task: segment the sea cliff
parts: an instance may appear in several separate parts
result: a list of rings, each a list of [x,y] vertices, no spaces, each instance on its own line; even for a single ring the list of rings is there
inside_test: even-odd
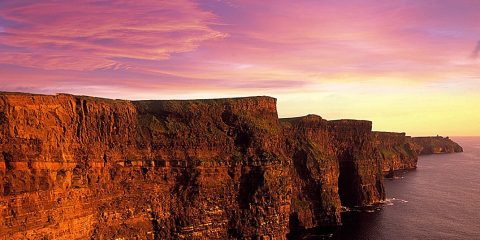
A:
[[[374,137],[375,145],[378,151],[377,153],[382,162],[382,170],[385,172],[389,172],[398,170],[415,169],[417,164],[418,158],[418,146],[413,142],[412,138],[404,133],[384,132],[373,132]]]
[[[434,136],[432,137],[413,137],[413,141],[418,147],[418,153],[421,155],[429,154],[446,153],[450,153],[463,152],[463,148],[457,143],[451,140],[449,137]]]
[[[155,101],[135,101],[115,100],[63,94],[55,95],[40,95],[17,93],[0,93],[0,233],[7,239],[256,239],[285,239],[287,234],[307,228],[341,225],[340,211],[342,206],[361,206],[379,203],[385,198],[382,171],[413,166],[413,162],[404,163],[405,158],[391,158],[388,153],[392,151],[409,153],[410,140],[404,141],[402,136],[372,132],[372,123],[368,121],[350,120],[327,121],[315,115],[289,119],[278,119],[275,99],[270,97],[256,97],[204,100]]]

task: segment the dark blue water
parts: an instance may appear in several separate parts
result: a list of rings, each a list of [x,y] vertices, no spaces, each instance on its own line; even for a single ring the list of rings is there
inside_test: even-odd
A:
[[[390,240],[403,239],[437,240],[442,239],[455,240],[480,239],[480,138],[452,138],[464,147],[464,153],[420,156],[417,170],[407,172],[402,174],[399,178],[391,180],[385,180],[388,202],[378,210],[367,212],[348,212],[343,215],[344,226],[337,230],[330,239],[345,239],[368,240],[386,239]]]

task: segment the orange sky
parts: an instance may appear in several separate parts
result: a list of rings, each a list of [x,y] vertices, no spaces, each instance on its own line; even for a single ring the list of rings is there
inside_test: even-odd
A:
[[[233,0],[201,1],[182,0],[174,1],[84,1],[75,4],[65,1],[6,1],[0,1],[0,90],[45,93],[64,92],[113,98],[136,99],[173,99],[268,95],[278,98],[279,116],[286,117],[315,113],[329,119],[348,118],[373,120],[375,130],[404,131],[411,135],[480,135],[480,38],[480,0],[399,0],[385,1],[361,0],[237,1]]]

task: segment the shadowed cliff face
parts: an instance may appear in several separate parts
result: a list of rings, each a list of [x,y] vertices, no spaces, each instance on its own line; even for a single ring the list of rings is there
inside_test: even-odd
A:
[[[407,169],[415,169],[417,164],[418,158],[418,147],[413,141],[411,137],[405,135],[405,133],[381,132],[373,132],[375,144],[377,149],[378,149],[379,157],[383,163],[383,168],[381,169],[385,172]]]
[[[274,98],[265,97],[218,100],[180,101],[145,101],[133,102],[63,95],[47,96],[16,94],[1,94],[0,99],[0,137],[1,161],[0,232],[11,239],[30,238],[68,239],[73,238],[127,238],[156,239],[207,238],[211,239],[272,237],[283,238],[287,232],[290,200],[289,160],[283,153],[283,143]]]
[[[377,203],[385,199],[385,192],[383,186],[382,163],[376,156],[377,152],[373,141],[372,130],[372,123],[368,121],[347,120],[328,121],[328,127],[339,163],[340,174],[338,182],[339,186],[339,194],[343,206],[361,206],[369,204]]]
[[[284,130],[287,151],[292,159],[292,186],[291,223],[290,227],[292,232],[314,227],[338,225],[340,222],[340,213],[341,205],[338,193],[338,183],[339,169],[334,147],[331,142],[330,135],[328,131],[327,121],[318,116],[310,115],[309,116],[289,119],[280,119]]]
[[[292,171],[292,183],[291,226],[292,232],[312,227],[336,225],[340,223],[340,214],[341,206],[361,206],[378,203],[385,198],[383,186],[383,176],[381,170],[381,162],[376,158],[374,145],[371,133],[371,122],[351,120],[327,121],[318,116],[310,115],[304,117],[285,119],[281,119],[285,136],[287,153],[290,153],[293,162]]]
[[[447,137],[435,136],[437,137],[416,137],[412,138],[413,142],[418,146],[417,152],[421,155],[430,154],[444,153],[448,153],[463,152],[463,148],[458,144],[453,141]]]

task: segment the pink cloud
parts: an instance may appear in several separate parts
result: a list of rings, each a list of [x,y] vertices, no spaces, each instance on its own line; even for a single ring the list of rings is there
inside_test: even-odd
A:
[[[480,36],[480,21],[477,21],[480,2],[474,0],[416,1],[333,0],[265,1],[242,0],[236,1],[200,1],[196,2],[184,1],[145,1],[99,2],[87,1],[77,5],[60,1],[27,4],[15,2],[0,3],[0,63],[54,70],[59,72],[36,72],[58,80],[48,81],[48,85],[74,89],[78,86],[101,86],[106,89],[111,85],[143,92],[171,89],[182,91],[216,91],[235,90],[250,93],[252,89],[288,89],[292,92],[300,92],[320,83],[334,83],[340,81],[361,81],[378,78],[389,79],[394,86],[396,81],[415,81],[420,82],[472,76],[478,76],[478,66],[468,56]],[[0,88],[19,86],[19,82],[1,83],[22,77],[22,86],[41,86],[47,77],[36,76],[34,72],[29,77],[13,70],[8,75],[4,72],[0,74]],[[94,71],[99,69],[114,75],[104,75]],[[8,23],[2,25],[2,18]]]
[[[12,24],[4,27],[0,37],[1,43],[9,47],[0,53],[0,62],[49,69],[64,69],[87,70],[102,68],[112,68],[125,67],[119,59],[123,58],[161,60],[168,59],[171,54],[191,51],[197,48],[199,44],[207,40],[220,39],[227,36],[223,33],[212,29],[210,25],[217,21],[212,13],[202,10],[194,2],[186,0],[172,1],[125,1],[112,2],[100,1],[83,1],[79,3],[64,1],[53,1],[31,2],[27,4],[13,1],[4,3],[0,11],[0,17]]]

